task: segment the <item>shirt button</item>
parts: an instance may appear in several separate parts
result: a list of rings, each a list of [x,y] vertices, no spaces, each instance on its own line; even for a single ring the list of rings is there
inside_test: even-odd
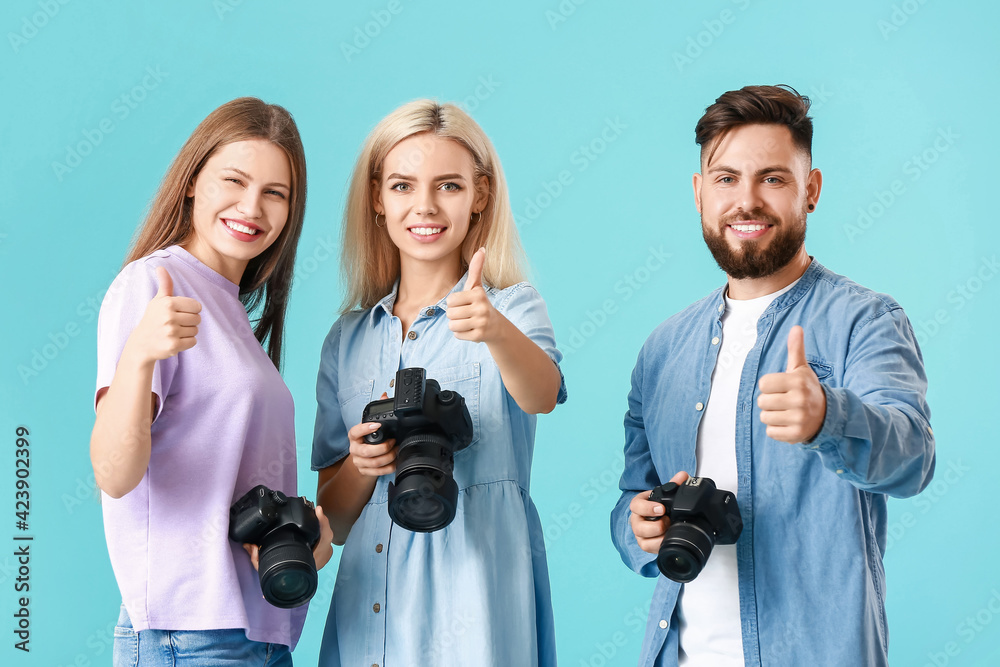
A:
[[[436,312],[437,311],[433,308],[428,308],[426,311],[426,315],[429,316],[434,316]]]
[[[703,410],[704,406],[705,405],[701,402],[697,402],[695,407],[697,411],[699,411]]]
[[[712,341],[712,345],[716,345],[719,343],[720,339],[717,337],[713,337],[711,343]]]
[[[659,627],[662,629],[666,629],[669,623],[665,620],[660,620],[659,623]]]
[[[928,426],[927,431],[930,436],[933,436],[933,431],[931,427],[929,427]]]
[[[394,386],[394,379],[391,379],[389,385],[390,388]]]
[[[383,549],[383,545],[384,544],[380,543],[376,545],[375,549],[376,553],[381,553]]]
[[[380,605],[379,603],[375,603],[373,606],[373,610],[375,613],[379,613],[380,609]]]
[[[411,340],[415,340],[418,336],[416,332],[411,330],[407,335],[407,338]]]
[[[722,313],[724,310],[724,304],[720,304],[718,307],[718,312]]]
[[[837,469],[836,472],[838,474],[843,474],[844,472],[844,470],[842,469]]]

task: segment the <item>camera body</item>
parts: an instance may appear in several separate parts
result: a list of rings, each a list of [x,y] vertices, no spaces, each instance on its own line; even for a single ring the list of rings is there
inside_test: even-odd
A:
[[[453,520],[457,509],[458,487],[454,480],[454,454],[470,444],[474,435],[471,417],[463,397],[457,392],[441,389],[437,381],[427,378],[424,368],[408,368],[397,371],[394,385],[396,392],[393,398],[370,402],[363,411],[362,423],[376,422],[381,427],[363,438],[367,443],[376,444],[395,437],[398,449],[394,482],[390,482],[388,492],[388,508],[390,516],[397,525],[416,532],[431,532],[445,527]]]
[[[665,516],[671,521],[657,555],[657,565],[663,575],[675,581],[686,583],[695,579],[704,567],[715,544],[734,544],[742,533],[743,524],[735,496],[732,492],[717,489],[713,480],[705,477],[691,477],[682,484],[669,482],[651,490],[649,500],[660,503],[666,508]]]
[[[290,497],[259,484],[235,502],[230,509],[229,537],[234,541],[259,545],[258,572],[263,595],[270,604],[283,608],[295,607],[306,603],[316,591],[318,578],[312,551],[320,539],[320,527],[313,503],[303,497]]]

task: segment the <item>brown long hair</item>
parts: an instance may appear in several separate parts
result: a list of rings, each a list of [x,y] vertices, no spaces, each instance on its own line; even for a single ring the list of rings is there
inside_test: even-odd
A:
[[[411,136],[426,133],[456,141],[471,153],[474,164],[474,177],[487,176],[489,191],[488,201],[480,216],[470,227],[462,246],[462,270],[466,269],[471,256],[481,247],[489,249],[482,276],[487,285],[503,289],[524,279],[525,260],[510,205],[507,186],[497,153],[483,129],[462,109],[451,103],[440,104],[431,99],[420,99],[403,105],[384,118],[367,137],[356,163],[349,189],[344,218],[341,254],[341,268],[347,292],[340,312],[370,308],[389,292],[400,273],[399,252],[384,229],[375,225],[375,213],[372,200],[372,183],[381,181],[384,158],[395,145]]]
[[[275,367],[280,369],[283,340],[283,329],[298,242],[301,232],[306,200],[306,168],[304,151],[297,127],[290,113],[281,106],[268,104],[257,98],[242,97],[220,106],[199,124],[171,164],[131,245],[124,265],[171,245],[184,244],[193,233],[192,216],[193,199],[186,196],[186,191],[210,157],[220,146],[239,141],[258,139],[267,140],[282,149],[288,158],[291,169],[291,190],[287,221],[278,239],[269,248],[249,262],[240,280],[239,297],[249,315],[261,310],[254,323],[254,335],[263,346],[267,341],[267,352]]]
[[[723,136],[735,127],[750,124],[777,124],[786,126],[790,130],[794,144],[810,156],[813,131],[812,119],[808,115],[811,103],[809,98],[800,94],[790,86],[782,84],[773,86],[749,86],[722,94],[706,111],[696,125],[696,142],[701,148],[703,162],[709,163],[719,142],[714,140]],[[712,151],[706,156],[706,150]]]

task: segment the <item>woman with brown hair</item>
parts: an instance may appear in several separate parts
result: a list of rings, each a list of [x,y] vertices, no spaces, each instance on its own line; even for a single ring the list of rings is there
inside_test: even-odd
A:
[[[556,658],[551,600],[541,523],[528,491],[537,413],[547,413],[566,399],[553,332],[542,297],[524,278],[522,254],[499,159],[487,135],[466,113],[454,105],[419,99],[395,110],[374,128],[360,152],[348,196],[341,256],[348,290],[342,313],[324,342],[317,385],[318,409],[311,464],[319,473],[318,498],[328,511],[337,544],[345,544],[319,661],[324,666],[347,665],[414,666],[483,665],[552,666]],[[454,454],[453,480],[429,476],[427,486],[389,491],[399,452],[395,438],[374,445],[366,441],[379,425],[361,422],[366,403],[397,391],[396,371],[420,366],[444,390],[462,395],[471,420],[472,443]],[[389,506],[407,510],[416,520],[405,527],[390,520]]]
[[[228,539],[229,507],[258,483],[291,496],[297,496],[292,398],[279,373],[285,311],[305,206],[306,176],[304,153],[296,125],[286,110],[254,98],[240,98],[218,108],[197,127],[169,168],[122,269],[103,300],[98,327],[98,372],[91,454],[96,481],[103,492],[103,512],[109,552],[123,601],[114,643],[114,665],[169,664],[288,665],[304,621],[305,607],[281,609],[264,601],[250,554]],[[313,554],[319,568],[332,556],[329,524],[317,507],[323,534]]]

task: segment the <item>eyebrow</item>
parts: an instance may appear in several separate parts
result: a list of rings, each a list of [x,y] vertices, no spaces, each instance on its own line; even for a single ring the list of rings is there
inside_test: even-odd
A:
[[[252,176],[241,170],[235,167],[228,166],[223,169],[234,172],[242,176],[249,181],[253,180]],[[290,186],[284,183],[280,182],[267,183],[265,187],[270,187],[277,186],[282,187],[286,189],[291,190]]]
[[[769,166],[764,168],[760,169],[753,173],[753,175],[758,176],[774,173],[793,174],[792,170],[782,166]],[[725,165],[720,165],[709,168],[708,173],[717,173],[721,172],[742,175],[742,172],[738,169]]]
[[[433,181],[450,180],[465,180],[463,175],[456,173],[446,174],[440,175],[432,179]],[[417,180],[415,176],[405,174],[393,173],[386,177],[386,180],[398,179],[401,180]]]

